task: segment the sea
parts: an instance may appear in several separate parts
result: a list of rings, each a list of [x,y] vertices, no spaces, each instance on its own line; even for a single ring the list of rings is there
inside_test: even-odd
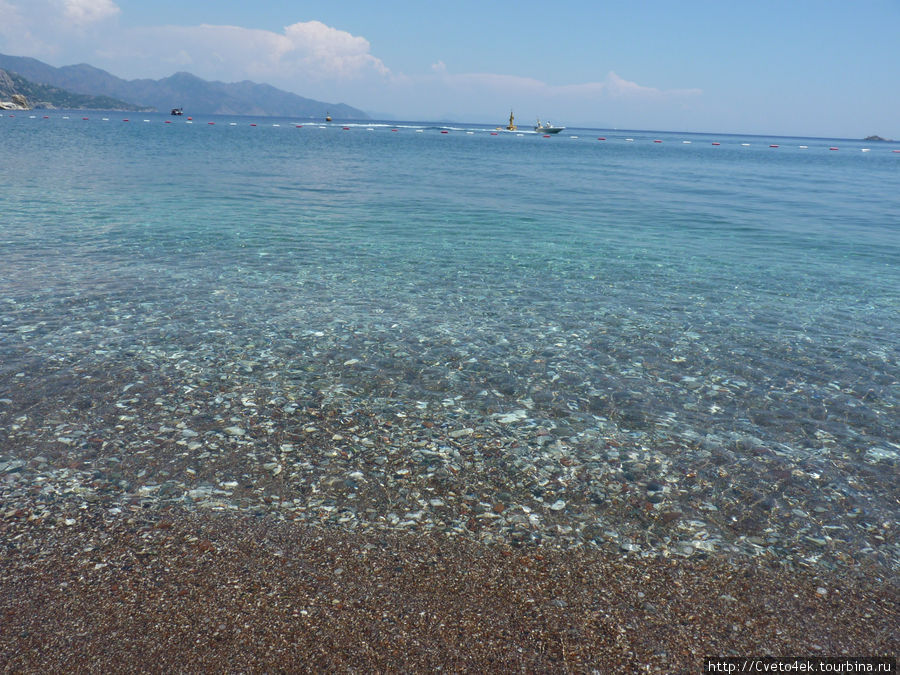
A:
[[[0,495],[8,508],[27,499],[45,509],[102,509],[106,518],[172,503],[182,508],[237,511],[354,530],[400,530],[479,538],[489,544],[600,548],[622,556],[765,556],[799,565],[898,567],[900,506],[900,142],[573,128],[554,135],[468,124],[56,111],[3,112],[0,127]]]

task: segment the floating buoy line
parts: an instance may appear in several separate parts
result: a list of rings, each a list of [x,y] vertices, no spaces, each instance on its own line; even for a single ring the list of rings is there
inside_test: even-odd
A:
[[[467,135],[474,135],[481,131],[488,132],[490,136],[500,136],[503,132],[486,129],[473,130],[469,129],[433,127],[442,135],[449,135],[453,132],[463,132]],[[321,124],[296,122],[286,125],[298,129],[311,128],[326,129],[330,127]],[[356,128],[371,132],[377,131],[376,126],[368,125],[349,125],[339,127],[344,131],[351,131]],[[610,140],[614,141],[618,140],[630,143],[639,142],[633,137],[612,138],[607,136],[600,136],[595,140],[603,142]],[[528,136],[539,137],[545,139],[554,138],[552,134],[528,133],[519,133],[513,134],[519,138]],[[399,132],[398,125],[377,125],[392,132]],[[655,138],[650,138],[649,143],[663,145],[665,139]],[[829,151],[839,151],[839,146],[821,146]],[[193,125],[193,117],[187,117],[181,124]],[[781,144],[769,143],[767,148],[774,149],[782,148]],[[6,115],[0,114],[0,119],[17,117],[13,112]],[[426,129],[411,127],[407,127],[418,133],[425,133]],[[719,147],[724,144],[720,141],[710,141],[711,146]],[[59,115],[57,119],[68,120],[73,119],[70,115]],[[859,149],[863,153],[872,153],[872,148],[865,147]],[[231,121],[226,124],[230,127],[242,126],[237,122]],[[44,115],[39,118],[45,120],[52,120],[55,116],[49,115]],[[692,145],[694,140],[681,140],[682,145]],[[753,147],[751,143],[742,141],[739,145],[743,147]],[[178,124],[171,120],[160,120],[166,125]],[[259,127],[258,122],[247,122],[248,127]],[[271,128],[281,128],[283,124],[277,123],[271,123]],[[93,119],[88,116],[83,116],[79,120],[88,122]],[[807,145],[797,145],[798,149],[806,150],[811,147]],[[217,125],[216,121],[207,121],[206,125],[210,127]],[[99,121],[108,122],[112,120],[108,117],[100,117]],[[131,118],[121,118],[122,123],[131,123]],[[143,123],[152,124],[154,120],[148,119],[142,119]],[[38,119],[38,115],[28,115],[26,119]],[[892,154],[900,154],[900,149],[891,149]],[[579,140],[580,136],[572,135],[568,139]]]

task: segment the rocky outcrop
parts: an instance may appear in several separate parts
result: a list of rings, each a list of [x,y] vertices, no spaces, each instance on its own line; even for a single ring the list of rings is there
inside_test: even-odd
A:
[[[20,94],[13,94],[8,101],[0,100],[0,109],[7,110],[31,110],[32,108],[25,97]]]
[[[0,69],[0,110],[30,110],[31,106],[26,97],[19,92],[15,82],[6,71]]]
[[[864,141],[888,141],[891,139],[888,139],[881,137],[877,135],[873,135],[865,138]]]

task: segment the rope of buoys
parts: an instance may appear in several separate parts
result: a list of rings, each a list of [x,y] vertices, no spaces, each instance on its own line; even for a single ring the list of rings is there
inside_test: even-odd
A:
[[[826,149],[830,151],[839,151],[839,146],[830,146]],[[653,139],[652,142],[656,144],[663,144],[665,139]],[[860,148],[860,152],[867,153],[872,152],[872,148]],[[780,148],[780,144],[772,143],[767,146],[774,149]],[[450,134],[451,129],[441,129],[440,134]],[[185,124],[193,124],[193,117],[187,117]],[[718,141],[712,141],[711,146],[720,146],[723,144]],[[475,135],[476,131],[468,130],[464,130],[467,135]],[[45,120],[52,119],[52,115],[44,115],[40,118]],[[299,129],[305,126],[299,123],[293,123],[294,127]],[[599,141],[608,141],[607,137],[601,136],[596,138]],[[630,138],[619,139],[627,142],[634,142],[635,138]],[[744,147],[750,147],[752,143],[744,142],[739,144]],[[552,134],[542,134],[541,138],[553,138]],[[692,144],[693,140],[681,140],[682,144]],[[122,118],[122,123],[127,123],[131,122],[131,118]],[[489,131],[491,136],[498,136],[500,132],[494,131]],[[809,149],[809,145],[800,145],[796,148],[803,149]],[[206,125],[213,126],[218,123],[214,121],[208,121]],[[281,123],[272,123],[271,127],[282,127]],[[892,149],[891,152],[895,154],[900,154],[900,149]],[[85,116],[80,119],[85,121],[89,121],[93,118]],[[345,126],[341,128],[346,131],[351,131],[351,126]],[[65,120],[72,119],[67,114],[60,117]],[[109,117],[100,117],[100,121],[110,121]],[[143,123],[153,123],[152,119],[143,119]],[[164,124],[173,124],[174,122],[170,120],[163,120]],[[38,115],[30,115],[28,119],[38,119]],[[423,133],[425,129],[413,129],[417,133]],[[400,129],[391,127],[390,132],[398,132]],[[375,131],[376,129],[372,127],[366,127],[366,131]],[[13,118],[17,116],[10,112],[6,117]],[[251,122],[250,127],[257,127],[259,123]],[[229,122],[229,126],[237,126],[238,122]],[[578,140],[579,136],[573,135],[568,138]],[[517,133],[516,137],[522,137],[528,134]],[[328,128],[324,126],[318,127],[322,129]]]

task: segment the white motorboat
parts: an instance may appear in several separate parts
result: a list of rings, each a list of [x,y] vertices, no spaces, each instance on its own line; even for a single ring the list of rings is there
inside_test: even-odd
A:
[[[555,134],[559,133],[566,128],[562,126],[554,126],[550,121],[542,122],[538,117],[537,124],[534,128],[535,132],[547,134]]]

